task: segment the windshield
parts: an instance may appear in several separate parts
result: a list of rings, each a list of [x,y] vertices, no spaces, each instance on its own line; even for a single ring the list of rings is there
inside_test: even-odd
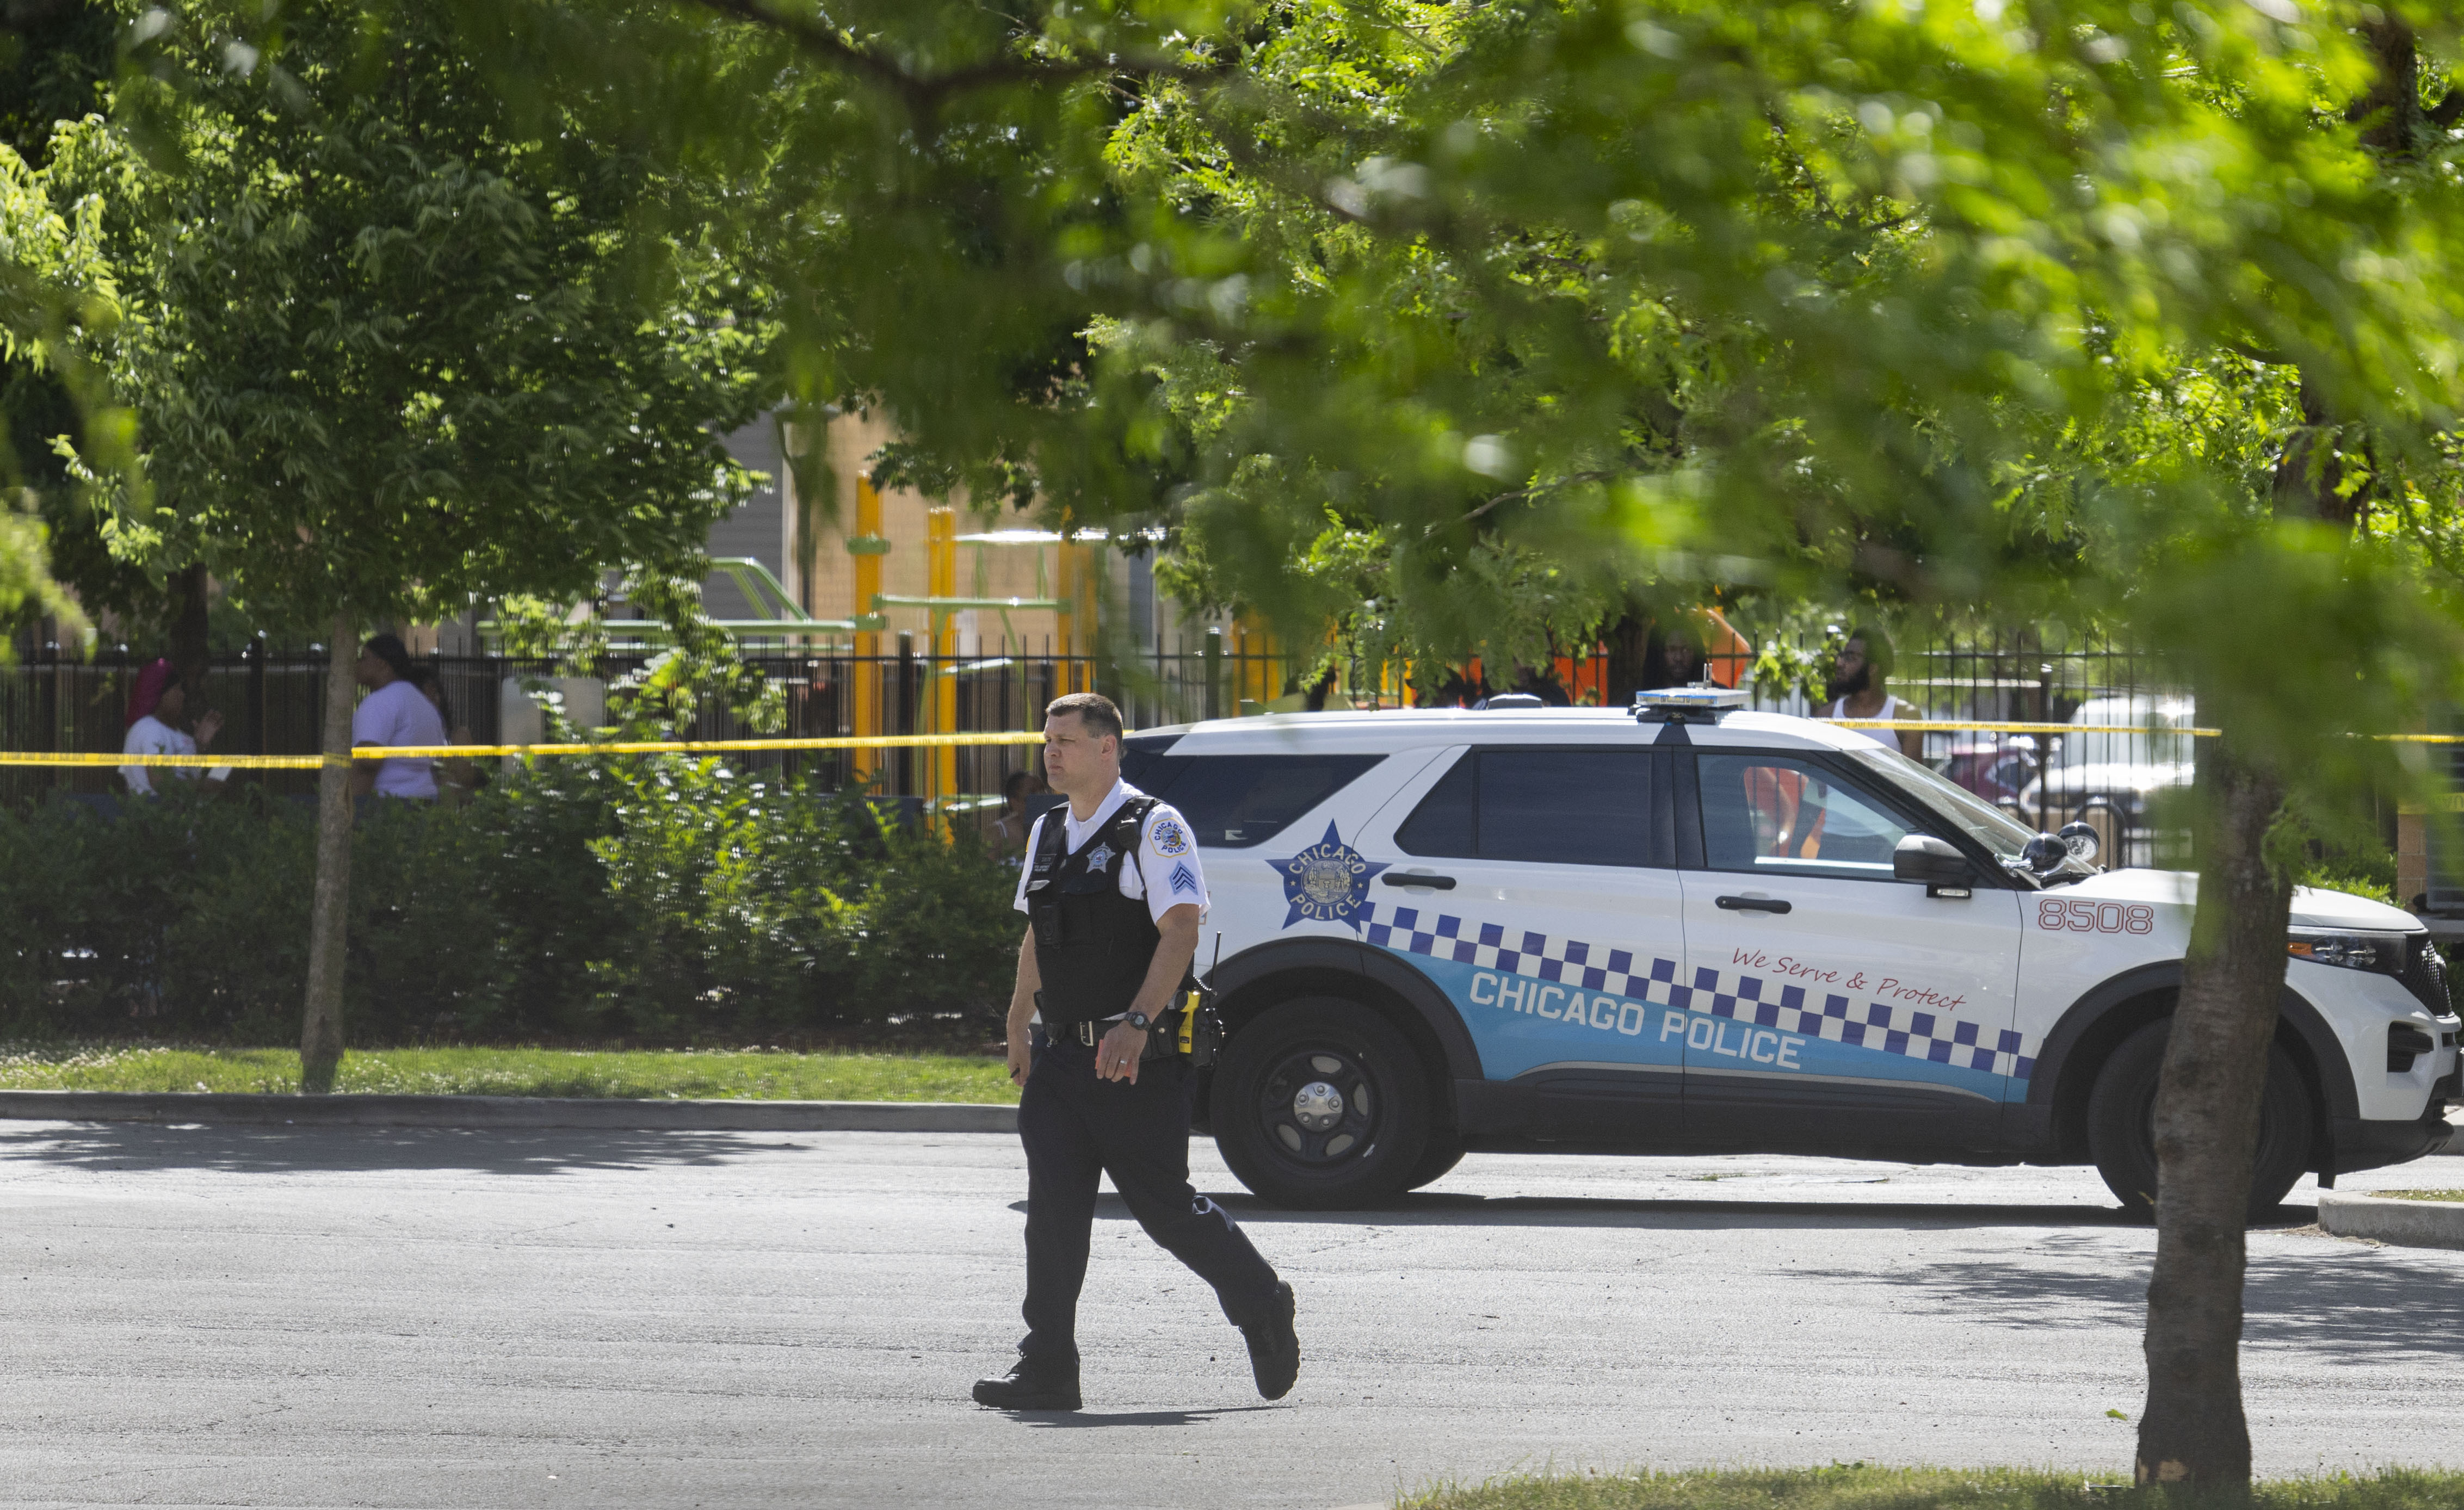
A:
[[[1860,747],[1847,752],[1851,758],[1932,812],[1946,818],[2001,860],[2017,863],[2025,846],[2035,836],[2033,832],[1983,799],[1903,754],[1860,741]]]

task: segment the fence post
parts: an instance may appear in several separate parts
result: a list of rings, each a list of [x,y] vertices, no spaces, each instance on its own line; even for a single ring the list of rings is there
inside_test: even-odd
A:
[[[932,679],[933,733],[957,733],[957,697],[956,616],[944,607],[932,612],[933,647],[928,673]],[[928,595],[936,598],[954,598],[957,594],[957,510],[943,506],[927,512],[928,559]],[[932,800],[939,808],[957,795],[958,753],[955,746],[941,746],[933,753]]]
[[[1056,548],[1059,610],[1057,618],[1062,643],[1061,692],[1095,691],[1093,659],[1098,637],[1096,567],[1091,547],[1076,539],[1072,525],[1066,517],[1061,526],[1061,539]]]
[[[881,500],[869,472],[856,477],[856,529],[847,541],[854,580],[855,664],[851,680],[853,733],[856,737],[878,737],[884,731],[884,668],[881,659],[879,610],[872,600],[882,591],[883,558],[890,543],[881,536]],[[877,747],[860,747],[851,752],[854,784],[868,785],[881,770],[884,752]]]
[[[917,714],[916,657],[913,631],[900,629],[896,636],[896,674],[898,694],[894,732],[902,735],[916,733]],[[917,784],[914,778],[914,750],[906,746],[896,753],[897,789],[900,796],[915,796]]]
[[[265,634],[261,631],[248,643],[245,653],[247,662],[247,698],[250,725],[244,749],[250,754],[259,755],[266,754],[267,687],[266,666],[268,647]]]
[[[1223,682],[1223,632],[1221,626],[1211,626],[1207,629],[1203,649],[1203,716],[1209,720],[1221,718],[1221,696]]]

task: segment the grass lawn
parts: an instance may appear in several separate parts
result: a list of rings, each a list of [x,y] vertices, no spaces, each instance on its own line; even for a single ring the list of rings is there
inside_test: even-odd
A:
[[[2365,1193],[2373,1195],[2388,1198],[2451,1202],[2464,1202],[2464,1190],[2395,1190],[2376,1191]]]
[[[2013,1470],[1890,1469],[1855,1464],[1816,1469],[1527,1477],[1427,1491],[1400,1499],[1401,1510],[2053,1510],[2091,1506],[2131,1510],[2188,1505],[2189,1499],[2094,1482],[2079,1474]],[[2391,1470],[2380,1475],[2262,1481],[2249,1500],[2255,1510],[2452,1510],[2464,1504],[2464,1472]]]
[[[649,1099],[759,1099],[1015,1103],[1017,1095],[1000,1060],[980,1057],[751,1051],[594,1051],[532,1048],[444,1047],[348,1051],[336,1086],[341,1093],[450,1094]],[[0,1089],[289,1093],[298,1089],[298,1059],[295,1050],[141,1044],[0,1045]]]

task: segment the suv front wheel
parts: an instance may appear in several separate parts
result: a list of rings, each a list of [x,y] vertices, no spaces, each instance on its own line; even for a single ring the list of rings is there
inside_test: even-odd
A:
[[[2149,1024],[2124,1039],[2099,1072],[2089,1100],[2087,1121],[2091,1155],[2109,1189],[2122,1200],[2126,1214],[2152,1220],[2158,1173],[2153,1132],[2153,1106],[2170,1028],[2169,1019]],[[2311,1099],[2290,1056],[2281,1045],[2271,1045],[2247,1215],[2253,1224],[2268,1220],[2306,1169],[2315,1132]]]
[[[1331,1210],[1375,1206],[1404,1192],[1420,1164],[1430,1129],[1428,1092],[1418,1056],[1401,1035],[1375,1012],[1346,998],[1314,996],[1287,1000],[1232,1034],[1211,1095],[1212,1128],[1224,1162],[1250,1191],[1274,1205],[1300,1209]]]

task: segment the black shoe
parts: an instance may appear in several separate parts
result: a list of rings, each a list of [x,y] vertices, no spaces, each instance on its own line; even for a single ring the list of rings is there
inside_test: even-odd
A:
[[[1297,1305],[1289,1283],[1279,1281],[1266,1317],[1241,1327],[1246,1341],[1257,1389],[1264,1399],[1279,1400],[1293,1388],[1299,1368],[1299,1351],[1294,1321]]]
[[[1075,1411],[1081,1409],[1081,1394],[1076,1371],[1041,1368],[1023,1358],[1004,1377],[980,1379],[973,1386],[973,1397],[978,1404],[1000,1409],[1023,1411]]]

